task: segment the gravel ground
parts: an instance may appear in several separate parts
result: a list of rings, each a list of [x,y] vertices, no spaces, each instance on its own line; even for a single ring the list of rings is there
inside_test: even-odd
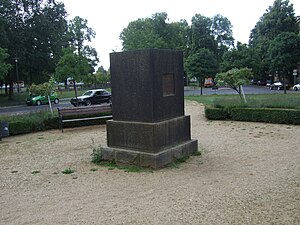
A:
[[[192,139],[198,139],[201,156],[193,156],[177,168],[166,168],[152,172],[130,173],[118,169],[110,170],[106,167],[96,166],[90,162],[92,149],[106,144],[106,125],[67,129],[63,132],[55,130],[5,138],[0,143],[0,224],[6,225],[35,224],[136,224],[164,224],[198,224],[300,224],[300,126],[224,121],[209,121],[204,118],[202,105],[187,101],[185,110],[187,115],[191,115]],[[75,169],[75,173],[69,174],[60,173],[67,168]]]

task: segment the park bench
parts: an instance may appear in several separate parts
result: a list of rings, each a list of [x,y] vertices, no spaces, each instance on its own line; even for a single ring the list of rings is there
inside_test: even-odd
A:
[[[100,105],[90,106],[78,107],[74,107],[56,108],[58,109],[59,121],[59,128],[63,133],[63,124],[65,123],[79,121],[83,121],[101,119],[111,119],[112,117],[112,106],[111,104],[109,105]]]

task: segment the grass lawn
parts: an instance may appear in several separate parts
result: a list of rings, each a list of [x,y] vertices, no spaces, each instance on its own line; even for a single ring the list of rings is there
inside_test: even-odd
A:
[[[238,95],[208,95],[186,96],[185,99],[192,100],[202,103],[206,105],[212,105],[216,107],[240,107],[263,108],[285,108],[300,109],[300,96],[297,94],[253,94],[251,95],[246,95],[247,105],[242,101]]]

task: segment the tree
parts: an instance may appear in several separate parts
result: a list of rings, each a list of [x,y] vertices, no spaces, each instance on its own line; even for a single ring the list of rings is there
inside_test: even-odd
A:
[[[68,32],[70,45],[74,47],[75,48],[75,52],[80,56],[84,56],[88,61],[90,66],[90,73],[94,73],[94,68],[97,64],[99,61],[96,49],[84,43],[87,42],[91,42],[94,37],[95,39],[96,33],[93,29],[88,26],[88,21],[78,16],[77,15],[74,19],[70,20],[69,25]]]
[[[83,80],[85,83],[95,87],[96,89],[99,84],[105,84],[110,82],[110,73],[107,71],[102,67],[102,66],[98,68],[97,72],[92,74],[88,74]]]
[[[273,39],[274,39],[280,34],[284,32],[289,32],[297,34],[299,33],[299,27],[297,23],[297,19],[295,16],[293,5],[289,3],[289,0],[275,0],[272,6],[269,7],[264,15],[260,19],[255,26],[250,35],[249,46],[256,49],[261,58],[262,63],[261,70],[261,74],[265,73],[265,76],[268,76],[270,69],[271,64],[268,64],[268,50],[271,43]]]
[[[185,65],[185,69],[189,77],[191,78],[196,77],[199,81],[199,86],[201,86],[201,95],[202,93],[202,87],[203,81],[205,77],[214,77],[214,76],[218,71],[218,64],[217,60],[214,55],[210,50],[203,48],[201,49],[200,49],[195,53],[189,56],[186,60]]]
[[[234,46],[234,41],[232,27],[231,23],[228,18],[221,16],[223,15],[218,14],[212,18],[212,24],[211,29],[216,41],[217,41],[218,45],[218,58],[220,61],[222,57],[225,52],[229,49]]]
[[[187,26],[187,22],[183,20],[179,22],[172,23],[168,23],[167,13],[163,12],[153,14],[151,18],[144,18],[140,19],[130,22],[126,28],[124,28],[120,35],[120,40],[122,41],[123,51],[142,49],[149,48],[166,48],[171,49],[184,50],[186,45],[185,43],[186,37]]]
[[[299,62],[300,56],[300,36],[294,33],[285,32],[280,34],[276,38],[271,41],[268,51],[268,61],[270,65],[270,69],[273,71],[277,71],[281,74],[284,88],[284,93],[286,93],[286,87],[285,83],[287,78],[292,84],[292,80],[293,76],[292,73],[293,69],[297,68]]]
[[[84,76],[88,74],[90,70],[90,66],[87,59],[83,56],[76,53],[75,54],[75,49],[72,47],[68,47],[63,50],[63,55],[59,61],[57,65],[55,76],[55,78],[59,81],[66,81],[69,77],[73,78],[73,81],[76,98],[77,100],[77,94],[76,81],[78,81],[82,80]]]
[[[251,70],[247,68],[242,68],[240,69],[234,68],[226,72],[218,73],[215,80],[217,82],[219,86],[223,85],[227,85],[228,86],[234,90],[237,91],[241,99],[245,101],[245,103],[247,102],[243,92],[242,85],[250,83],[249,82],[249,80],[253,75]]]
[[[43,96],[47,96],[50,110],[53,115],[53,110],[50,98],[50,96],[54,90],[55,88],[55,80],[52,76],[47,83],[46,81],[45,83],[36,85],[37,84],[33,84],[29,87],[29,91],[32,95],[32,93]]]
[[[9,70],[10,70],[12,66],[6,62],[8,57],[10,56],[8,55],[6,50],[2,48],[0,48],[0,81],[4,79],[4,78],[7,74]]]
[[[209,50],[209,56],[202,56],[205,57],[210,57],[215,59],[211,62],[207,61],[207,68],[213,68],[215,72],[210,74],[213,76],[219,71],[214,69],[218,68],[221,61],[223,55],[229,48],[233,46],[232,27],[230,21],[225,17],[218,15],[212,18],[207,17],[197,14],[192,18],[192,23],[188,31],[187,40],[187,52],[186,57],[187,61],[190,57],[196,53],[205,49]],[[202,68],[198,68],[199,71]],[[203,62],[202,65],[203,68]]]
[[[192,23],[189,30],[188,37],[188,43],[189,55],[193,54],[199,50],[200,49],[204,48],[208,49],[217,56],[217,48],[218,44],[214,37],[214,36],[211,31],[212,24],[212,20],[210,18],[203,16],[199,14],[196,14],[196,15],[192,17]]]
[[[0,3],[0,17],[3,23],[0,26],[4,32],[0,36],[1,45],[8,49],[9,56],[12,63],[16,57],[18,61],[20,76],[25,82],[30,83],[35,82],[39,83],[48,80],[49,74],[55,73],[54,72],[56,64],[60,58],[62,46],[65,46],[67,40],[66,37],[66,32],[67,24],[65,19],[67,15],[63,3],[58,3],[54,0],[28,0],[24,1],[14,0],[2,0]],[[12,84],[16,79],[11,72],[6,79]]]
[[[252,69],[253,72],[258,78],[261,65],[261,60],[258,53],[257,52],[254,48],[250,48],[245,44],[238,42],[236,48],[234,48],[224,53],[222,60],[221,67],[221,71],[227,71],[234,68],[248,68]]]

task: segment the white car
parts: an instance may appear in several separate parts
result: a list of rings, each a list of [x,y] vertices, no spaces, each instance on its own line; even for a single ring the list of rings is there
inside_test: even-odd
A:
[[[283,84],[279,81],[277,82],[276,82],[270,85],[269,88],[272,90],[276,90],[274,89],[279,90],[282,88],[283,88]]]
[[[293,90],[296,91],[300,90],[300,83],[297,83],[299,84],[295,84],[293,87]]]

